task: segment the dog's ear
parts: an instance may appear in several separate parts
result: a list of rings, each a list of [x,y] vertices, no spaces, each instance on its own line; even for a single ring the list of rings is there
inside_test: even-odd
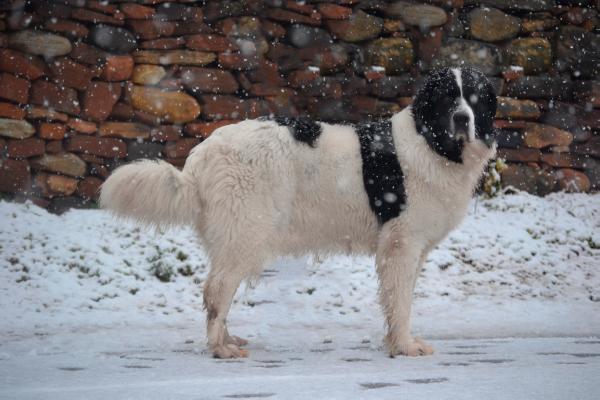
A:
[[[481,72],[473,68],[464,68],[462,71],[463,93],[465,99],[473,110],[475,117],[475,126],[477,138],[481,140],[489,146],[493,144],[498,133],[493,126],[497,109],[497,97],[494,87],[488,78]]]

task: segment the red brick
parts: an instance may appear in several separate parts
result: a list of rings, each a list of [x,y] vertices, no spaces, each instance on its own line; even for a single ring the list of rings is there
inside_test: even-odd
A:
[[[545,153],[541,155],[541,161],[553,167],[572,167],[576,165],[576,161],[572,155],[568,153]]]
[[[80,158],[85,161],[90,163],[104,165],[108,161],[104,158],[95,155],[87,154],[79,154],[79,158]]]
[[[222,34],[226,36],[235,36],[239,33],[238,20],[230,17],[230,18],[221,19],[213,24],[214,27],[217,32]],[[262,20],[261,23],[262,25]]]
[[[148,19],[152,17],[155,13],[154,8],[132,3],[128,3],[120,5],[120,9],[122,13],[127,17],[125,18],[134,19]]]
[[[376,81],[385,77],[386,76],[385,71],[385,70],[372,69],[368,69],[364,72],[364,76],[367,81],[370,82]]]
[[[145,40],[158,38],[168,36],[172,36],[175,34],[176,24],[175,22],[166,21],[142,20],[129,20],[128,25],[134,32],[138,38]]]
[[[169,158],[180,158],[187,157],[192,148],[199,144],[201,140],[194,138],[183,138],[176,142],[168,143],[165,147],[165,156]]]
[[[131,120],[135,118],[135,111],[131,105],[123,102],[117,102],[114,106],[110,115],[110,117],[122,120]]]
[[[267,17],[274,20],[289,23],[300,23],[310,25],[317,26],[321,24],[321,15],[318,13],[313,13],[309,16],[307,16],[290,11],[278,8],[274,9],[269,9],[266,13]]]
[[[524,143],[527,147],[538,148],[542,148],[554,145],[559,146],[567,146],[571,144],[573,140],[573,135],[569,132],[557,128],[552,126],[536,123],[527,123],[524,133]]]
[[[36,14],[46,18],[57,17],[61,17],[68,18],[72,12],[72,8],[65,4],[65,1],[45,1],[43,2],[36,2],[36,6],[35,8]],[[23,2],[20,1],[16,4]],[[75,1],[77,0],[70,0]]]
[[[218,62],[221,67],[226,69],[233,70],[247,70],[252,69],[257,67],[259,63],[259,58],[256,56],[245,56],[239,53],[219,53],[218,58]]]
[[[558,180],[558,185],[560,189],[569,192],[589,192],[591,185],[589,178],[583,173],[569,168],[564,168],[557,171],[555,175]]]
[[[9,157],[19,159],[32,157],[37,156],[44,154],[45,150],[45,144],[43,140],[36,138],[26,138],[28,139],[16,140],[8,140],[7,152]]]
[[[268,115],[270,112],[269,104],[264,100],[260,99],[241,99],[235,96],[219,95],[203,95],[201,98],[204,105],[202,109],[202,114],[206,119],[210,120],[258,118],[260,116]]]
[[[186,37],[186,45],[189,49],[196,50],[218,52],[223,52],[228,51],[237,50],[237,46],[227,37],[213,34],[197,34]]]
[[[30,83],[28,80],[15,77],[14,75],[6,73],[0,73],[0,98],[12,101],[23,104],[26,104],[28,101],[28,95],[30,87]]]
[[[178,140],[181,136],[181,127],[174,125],[163,125],[151,129],[150,136],[151,134],[152,141],[164,142],[165,141],[174,141]]]
[[[315,8],[312,6],[303,2],[302,3],[292,0],[286,0],[285,3],[285,8],[302,14],[309,15],[316,12]]]
[[[48,198],[51,198],[55,196],[69,196],[74,193],[77,188],[77,179],[66,177],[66,176],[44,173],[38,173],[35,177],[35,185],[39,190],[41,195]]]
[[[35,80],[44,75],[46,75],[47,71],[46,66],[42,59],[36,56],[24,54],[20,52],[8,49],[0,49],[0,71],[10,72],[20,76],[23,76],[31,80]]]
[[[262,30],[264,34],[268,37],[272,39],[280,39],[286,36],[286,31],[284,27],[279,24],[273,22],[268,20],[261,20]]]
[[[527,121],[519,121],[499,120],[495,120],[494,123],[494,127],[498,129],[525,129],[527,125]]]
[[[213,33],[213,29],[204,23],[191,20],[187,20],[185,21],[177,21],[176,27],[174,32],[174,36],[183,36],[204,33]]]
[[[159,126],[162,122],[161,118],[157,116],[143,111],[137,110],[134,111],[134,116],[133,120],[140,123],[152,126]],[[169,121],[164,121],[167,122]]]
[[[306,69],[302,70],[298,70],[294,71],[289,75],[288,80],[290,86],[295,88],[299,88],[303,86],[311,83],[315,81],[320,76],[319,71],[313,71]]]
[[[138,46],[142,49],[160,49],[165,50],[172,49],[176,49],[184,47],[186,42],[184,38],[179,37],[177,38],[168,38],[149,40],[141,42]]]
[[[520,79],[525,76],[524,69],[520,68],[509,68],[509,69],[502,71],[502,76],[505,81],[508,82]]]
[[[82,21],[86,22],[90,22],[94,24],[99,24],[101,23],[113,25],[123,25],[124,22],[121,20],[112,16],[82,8],[74,9],[71,14],[71,18]]]
[[[204,122],[190,123],[185,125],[184,130],[185,133],[191,136],[206,138],[215,130],[220,127],[232,124],[238,123],[240,120],[219,120],[221,121],[209,122]]]
[[[279,71],[278,65],[272,62],[264,60],[261,60],[255,69],[245,72],[250,81],[256,83],[269,83],[273,85],[283,85],[284,81]]]
[[[90,136],[84,136],[76,135],[69,139],[66,147],[67,151],[95,155],[108,158],[125,158],[127,154],[126,143],[119,139],[109,138],[101,138]]]
[[[134,65],[134,61],[132,55],[111,55],[106,58],[106,62],[103,67],[102,70],[101,78],[105,80],[110,82],[117,81],[123,81],[128,80],[131,76],[133,71]]]
[[[73,45],[73,49],[69,55],[69,57],[78,62],[87,64],[95,66],[100,64],[104,62],[107,56],[107,53],[100,49],[82,42],[78,42]]]
[[[348,62],[348,57],[345,52],[336,50],[319,48],[306,48],[299,50],[296,54],[303,60],[308,61],[309,65],[317,66],[323,72],[333,72],[345,68]]]
[[[25,110],[13,104],[4,102],[0,102],[0,118],[19,119],[23,119],[25,116]]]
[[[251,96],[260,97],[278,96],[282,95],[289,96],[296,94],[292,89],[275,85],[268,83],[255,83],[250,88],[249,92]]]
[[[110,2],[105,0],[100,1],[96,0],[87,0],[86,7],[90,9],[95,11],[99,11],[108,14],[114,14],[119,12],[117,5],[110,4]],[[80,0],[75,0],[78,1]]]
[[[90,83],[94,75],[93,71],[89,68],[70,59],[65,57],[62,57],[50,62],[49,67],[52,72],[55,82],[61,85],[74,88],[78,90],[86,90]]]
[[[4,160],[0,160],[0,192],[8,192],[13,193],[24,192],[30,188],[31,178],[29,165],[26,160],[18,160],[6,159]]]
[[[58,112],[53,109],[48,109],[48,108],[29,105],[26,110],[27,110],[27,119],[66,122],[68,119],[68,115]]]
[[[239,71],[238,71],[235,76],[240,85],[241,88],[247,91],[252,87],[252,83],[248,78],[245,72]]]
[[[498,157],[511,162],[538,162],[541,156],[541,152],[537,149],[523,148],[521,149],[498,149],[497,153]]]
[[[84,94],[82,99],[83,107],[83,116],[94,121],[104,121],[111,113],[114,106],[121,95],[121,86],[115,83],[97,82],[93,82],[92,84]]]
[[[62,153],[64,150],[63,146],[62,141],[58,141],[54,140],[55,141],[50,141],[46,142],[45,148],[45,152],[51,154],[55,154]]]
[[[61,19],[56,19],[52,18],[52,19],[47,20],[44,26],[46,30],[59,33],[65,34],[65,35],[77,38],[84,38],[89,34],[89,30],[84,25],[73,21]]]
[[[66,129],[65,125],[61,124],[53,123],[42,123],[39,127],[39,136],[44,139],[51,140],[61,140],[65,137],[66,133]]]
[[[86,121],[76,118],[72,118],[67,122],[67,126],[71,129],[84,134],[92,134],[94,133],[99,129],[95,123]]]
[[[167,21],[184,21],[203,22],[203,11],[201,8],[190,5],[178,4],[171,6],[167,4],[161,4],[156,7],[156,13],[154,17],[155,20]],[[179,1],[179,3],[191,3],[196,1]]]
[[[428,64],[432,62],[435,57],[438,53],[442,43],[443,35],[443,27],[436,27],[431,29],[427,31],[429,32],[419,34],[419,42],[418,49],[419,59],[424,62]]]
[[[318,10],[324,19],[346,19],[350,17],[352,13],[352,9],[351,8],[333,4],[322,3],[318,5]]]
[[[54,84],[39,80],[32,84],[30,103],[47,107],[72,115],[78,115],[81,111],[79,104],[77,93],[74,89],[64,87],[62,88]]]
[[[38,207],[46,209],[50,206],[51,202],[50,200],[39,197],[35,197],[30,194],[27,198],[29,200]]]
[[[217,69],[193,67],[189,67],[180,69],[180,76],[183,83],[189,90],[202,93],[225,93],[227,94],[236,92],[239,86],[238,83],[234,77],[230,72]]]
[[[97,200],[99,195],[99,190],[101,185],[103,181],[99,178],[87,176],[77,184],[76,194],[80,197],[87,199]]]
[[[158,83],[158,87],[166,89],[173,91],[180,91],[184,89],[184,85],[181,79],[170,78],[164,78]]]

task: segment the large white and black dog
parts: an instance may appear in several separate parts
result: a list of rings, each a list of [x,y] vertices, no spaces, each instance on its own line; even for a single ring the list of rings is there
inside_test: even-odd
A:
[[[409,320],[415,282],[426,256],[464,217],[472,194],[487,161],[496,153],[492,122],[496,111],[496,98],[493,88],[484,75],[472,68],[440,70],[430,75],[416,95],[412,106],[386,120],[349,125],[319,123],[308,118],[290,119],[282,118],[249,120],[220,128],[190,153],[182,172],[165,162],[141,161],[118,168],[102,186],[101,204],[117,214],[158,226],[189,224],[195,227],[211,261],[211,269],[204,287],[204,302],[207,312],[208,344],[215,357],[245,357],[248,352],[240,347],[248,342],[228,333],[225,321],[235,293],[242,280],[257,277],[268,262],[287,255],[350,253],[374,253],[380,282],[380,299],[387,324],[386,342],[390,355],[427,355],[434,351],[422,339],[411,337]]]

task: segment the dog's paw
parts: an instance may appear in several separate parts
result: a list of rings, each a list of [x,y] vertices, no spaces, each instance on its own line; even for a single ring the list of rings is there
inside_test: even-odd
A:
[[[399,355],[403,355],[412,357],[430,355],[434,353],[434,349],[423,340],[421,338],[415,337],[405,341],[393,343],[388,342],[388,346],[391,358]]]
[[[213,346],[212,350],[214,358],[226,359],[231,358],[243,358],[248,357],[249,353],[246,349],[242,349],[238,346],[234,344],[225,344],[221,345]]]
[[[242,338],[234,335],[228,335],[225,340],[226,344],[232,344],[238,346],[244,346],[248,344],[248,340]]]

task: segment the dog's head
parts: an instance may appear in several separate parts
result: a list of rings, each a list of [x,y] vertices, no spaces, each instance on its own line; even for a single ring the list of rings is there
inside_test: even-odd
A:
[[[418,133],[424,136],[430,146],[439,154],[454,162],[462,163],[463,159],[463,151],[468,145],[477,146],[485,145],[488,149],[492,147],[495,141],[495,131],[493,127],[493,122],[496,111],[497,101],[495,92],[489,80],[480,72],[472,68],[445,68],[434,72],[428,76],[423,85],[416,95],[412,107],[412,111]]]

